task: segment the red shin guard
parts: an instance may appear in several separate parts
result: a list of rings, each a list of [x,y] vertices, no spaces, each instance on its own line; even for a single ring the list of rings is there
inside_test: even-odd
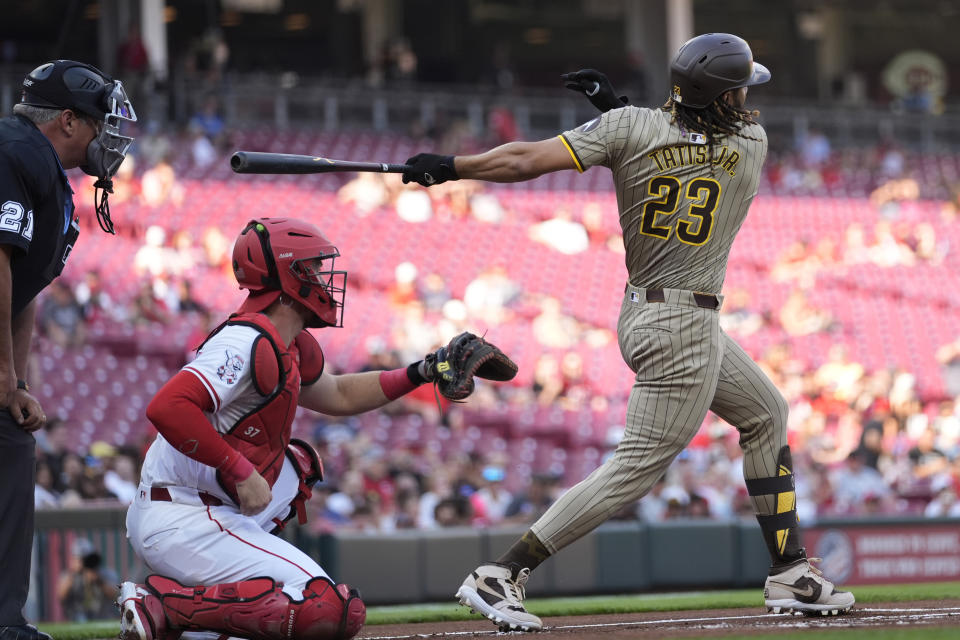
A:
[[[283,592],[280,584],[270,578],[256,578],[245,581],[207,586],[187,587],[168,577],[153,575],[147,578],[147,585],[159,597],[171,627],[181,630],[215,631],[242,637],[256,637],[274,640],[347,640],[357,634],[365,621],[365,607],[357,592],[344,585],[335,585],[326,578],[313,578],[304,589],[302,600],[292,600]]]

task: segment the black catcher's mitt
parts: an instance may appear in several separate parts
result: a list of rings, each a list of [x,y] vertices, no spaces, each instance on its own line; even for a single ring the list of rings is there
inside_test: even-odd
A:
[[[446,346],[426,356],[425,361],[427,370],[432,376],[432,380],[440,394],[453,401],[462,401],[472,393],[475,387],[474,376],[497,381],[507,381],[514,378],[518,370],[517,365],[495,345],[469,332],[464,332],[453,338]]]

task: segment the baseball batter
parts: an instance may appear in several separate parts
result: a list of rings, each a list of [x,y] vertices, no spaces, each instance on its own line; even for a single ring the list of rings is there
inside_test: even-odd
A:
[[[583,92],[605,113],[578,128],[546,141],[509,143],[479,155],[455,157],[421,153],[406,162],[414,167],[403,178],[427,186],[451,179],[468,178],[500,182],[527,180],[548,172],[604,166],[613,173],[629,274],[618,320],[618,338],[623,359],[636,374],[627,409],[625,434],[615,453],[591,475],[561,496],[515,545],[496,561],[476,568],[457,591],[458,600],[506,629],[540,630],[541,620],[523,609],[524,587],[530,571],[550,556],[597,527],[625,505],[642,497],[695,435],[709,409],[739,429],[747,487],[771,557],[771,566],[764,590],[768,609],[824,614],[844,612],[855,603],[851,593],[839,591],[811,565],[800,543],[791,460],[786,431],[787,403],[751,357],[719,328],[718,317],[729,250],[756,193],[767,146],[766,133],[744,106],[747,87],[770,79],[768,69],[754,62],[747,42],[731,34],[704,34],[685,43],[671,60],[671,97],[661,109],[626,107],[603,75],[590,69],[565,76],[567,86]]]
[[[436,376],[437,352],[401,370],[335,375],[324,370],[324,353],[306,327],[341,326],[347,272],[333,270],[338,251],[313,224],[285,218],[263,218],[251,221],[236,240],[232,262],[239,285],[250,293],[238,312],[211,333],[194,360],[169,380],[148,405],[147,416],[160,432],[146,454],[137,498],[127,512],[127,530],[132,546],[154,572],[144,584],[122,583],[120,596],[122,640],[163,640],[183,634],[213,638],[229,636],[281,640],[334,640],[354,637],[365,622],[365,606],[356,590],[334,582],[312,558],[274,534],[294,514],[305,521],[304,501],[310,497],[312,485],[322,477],[322,464],[310,444],[291,438],[291,424],[298,405],[330,415],[350,415],[377,408]]]

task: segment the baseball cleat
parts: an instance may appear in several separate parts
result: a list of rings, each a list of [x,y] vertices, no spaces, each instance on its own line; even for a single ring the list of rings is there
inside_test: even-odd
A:
[[[124,582],[120,587],[120,593],[116,602],[121,612],[121,629],[118,640],[175,640],[180,634],[168,634],[166,619],[160,600],[150,591],[146,587],[130,582]]]
[[[824,578],[821,571],[812,565],[810,561],[819,561],[819,558],[803,558],[785,567],[777,569],[767,577],[764,589],[764,600],[769,613],[801,613],[807,615],[838,615],[851,609],[856,601],[852,593],[838,590],[834,584]]]
[[[527,612],[522,603],[525,596],[524,588],[530,573],[529,569],[513,565],[507,566],[495,563],[480,566],[466,578],[456,593],[456,597],[461,604],[493,621],[501,631],[537,631],[542,629],[542,621],[536,616]]]

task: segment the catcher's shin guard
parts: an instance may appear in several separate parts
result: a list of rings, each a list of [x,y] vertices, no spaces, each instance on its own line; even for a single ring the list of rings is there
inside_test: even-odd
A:
[[[239,582],[189,587],[164,576],[152,575],[147,578],[147,586],[160,600],[170,627],[183,631],[216,631],[227,635],[274,640],[347,640],[357,634],[365,622],[365,607],[358,592],[342,584],[336,585],[324,577],[313,578],[307,583],[301,600],[292,600],[274,579],[263,577]]]
[[[805,556],[805,551],[801,545],[796,505],[796,498],[791,454],[789,447],[785,446],[779,452],[777,463],[777,475],[773,477],[750,479],[746,479],[746,486],[749,494],[753,499],[763,537],[769,551],[773,565],[787,564]]]

